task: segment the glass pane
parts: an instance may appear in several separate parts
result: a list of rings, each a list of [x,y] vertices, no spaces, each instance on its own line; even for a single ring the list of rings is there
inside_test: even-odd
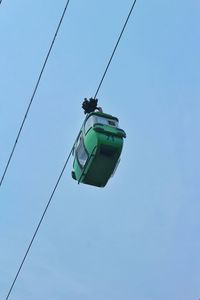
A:
[[[85,124],[85,133],[87,133],[87,132],[93,125],[95,121],[94,118],[94,116],[90,116],[92,117],[89,117]]]
[[[110,119],[99,116],[95,116],[95,123],[99,123],[104,125],[108,125],[114,127],[118,127],[118,123],[117,120]]]
[[[87,160],[88,156],[86,151],[84,147],[83,140],[81,137],[78,145],[77,148],[77,157],[79,162],[82,167],[84,167],[85,164]]]

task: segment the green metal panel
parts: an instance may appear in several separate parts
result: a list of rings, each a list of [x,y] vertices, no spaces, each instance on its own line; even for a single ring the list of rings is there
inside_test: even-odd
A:
[[[91,142],[87,140],[87,135],[85,139],[86,147],[90,152],[93,147],[94,153],[92,154],[84,171],[85,175],[83,175],[81,182],[94,185],[101,186],[105,186],[113,172],[117,163],[122,150],[123,140],[122,138],[115,137],[103,134],[104,133],[97,133],[91,130],[91,135],[95,136],[95,138],[97,142],[96,146]]]

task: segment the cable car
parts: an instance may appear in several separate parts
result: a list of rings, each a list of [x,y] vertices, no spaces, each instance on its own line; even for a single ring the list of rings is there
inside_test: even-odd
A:
[[[114,172],[118,165],[123,145],[123,140],[126,136],[126,132],[118,127],[118,118],[100,111],[93,111],[88,113],[78,136],[75,142],[73,150],[74,161],[73,164],[72,178],[79,182],[99,187],[104,187]]]

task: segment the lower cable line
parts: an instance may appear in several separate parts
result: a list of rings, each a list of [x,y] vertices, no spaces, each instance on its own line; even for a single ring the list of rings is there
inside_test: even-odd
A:
[[[44,210],[42,215],[36,228],[33,235],[31,240],[29,244],[25,254],[19,267],[16,274],[14,279],[11,285],[7,295],[5,299],[8,300],[9,297],[11,293],[19,275],[26,259],[34,241],[37,234],[44,218],[51,203],[53,197],[57,189],[59,183],[61,179],[67,165],[73,151],[74,146],[73,146],[66,160],[58,178],[52,192]]]

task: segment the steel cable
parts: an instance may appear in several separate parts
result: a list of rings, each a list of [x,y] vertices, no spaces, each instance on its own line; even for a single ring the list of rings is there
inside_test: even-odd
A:
[[[73,150],[73,148],[72,148],[63,167],[61,172],[54,187],[49,199],[46,205],[42,215],[37,226],[35,231],[30,242],[25,254],[20,265],[13,281],[10,288],[8,293],[6,297],[6,300],[8,300],[9,297],[12,291],[16,281],[21,271],[23,265],[29,252],[31,248],[35,238],[41,225],[45,215],[51,202],[55,192],[57,188],[63,174],[69,160]]]
[[[133,10],[137,0],[134,0],[134,1],[129,12],[123,27],[121,31],[117,41],[110,58],[104,72],[102,77],[98,86],[95,94],[94,98],[95,100],[97,96],[103,82],[110,65],[114,56],[118,46],[123,34],[128,22]]]
[[[18,132],[13,146],[7,162],[3,173],[0,182],[0,187],[1,187],[3,182],[9,166],[16,148],[17,144],[21,134],[23,128],[30,109],[32,104],[35,97],[36,92],[38,88],[40,82],[45,68],[51,52],[57,36],[59,30],[61,25],[70,1],[71,0],[68,0],[65,6],[62,14],[60,19],[55,33],[49,49],[44,62],[40,73],[34,89],[31,98],[24,116],[20,127]]]

